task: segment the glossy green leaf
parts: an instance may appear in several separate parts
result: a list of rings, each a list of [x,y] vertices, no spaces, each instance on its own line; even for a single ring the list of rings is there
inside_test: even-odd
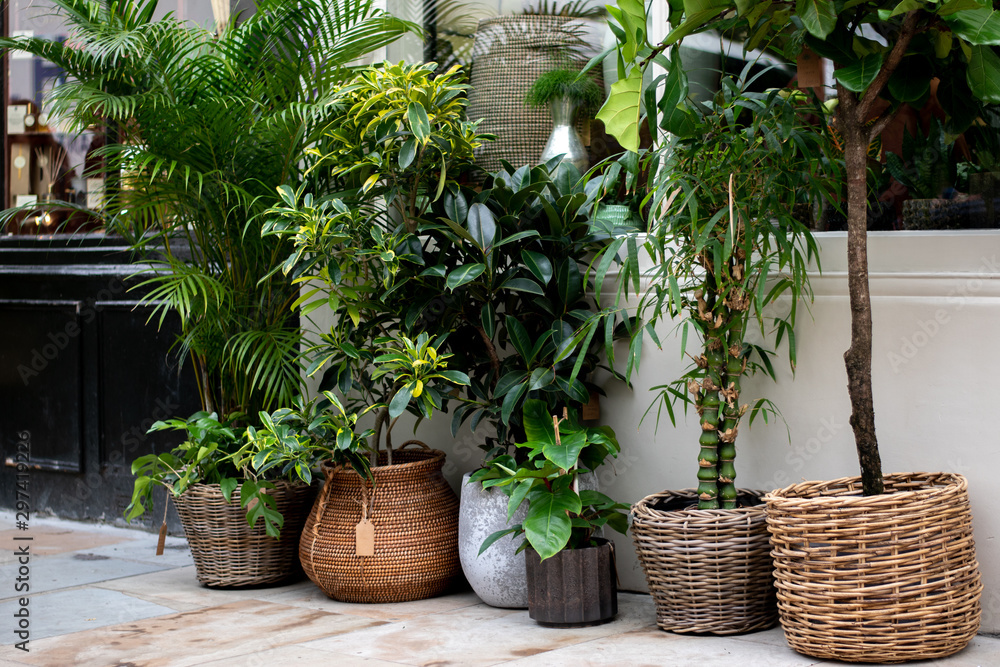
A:
[[[530,399],[524,402],[523,415],[523,424],[526,436],[529,442],[536,443],[543,445],[555,443],[555,434],[553,422],[553,415],[549,412],[548,407],[544,401],[537,399]]]
[[[568,542],[571,534],[571,520],[568,514],[578,514],[582,509],[579,496],[569,488],[570,479],[566,477],[555,480],[551,490],[540,484],[533,487],[528,495],[529,510],[523,524],[527,540],[543,560],[554,555],[564,548]]]
[[[411,130],[416,138],[422,145],[428,143],[431,131],[430,122],[426,110],[422,104],[415,102],[410,102],[407,107],[407,118]]]
[[[460,266],[449,274],[446,281],[447,288],[452,291],[463,285],[468,283],[484,273],[486,266],[480,263],[468,264]]]
[[[969,87],[978,99],[993,104],[1000,104],[1000,58],[989,46],[974,46],[972,51],[967,70],[967,79]]]
[[[1000,12],[988,7],[982,7],[975,9],[968,9],[956,12],[943,17],[944,22],[949,26],[955,35],[964,39],[972,45],[1000,45]]]
[[[553,268],[550,260],[544,254],[526,249],[521,251],[521,257],[529,271],[540,281],[542,285],[547,285],[553,277]]]
[[[480,249],[484,252],[488,252],[492,245],[496,235],[497,229],[496,222],[492,213],[486,205],[481,203],[474,203],[469,209],[467,219],[467,228],[471,236]]]
[[[639,148],[639,133],[640,101],[642,81],[642,71],[635,66],[625,78],[620,79],[612,84],[610,96],[595,117],[604,123],[607,132],[614,136],[626,150],[636,152]]]
[[[543,388],[549,385],[554,381],[555,373],[553,369],[548,367],[534,369],[530,377],[528,390],[531,391]]]
[[[560,436],[559,443],[548,443],[543,448],[543,456],[556,466],[564,470],[570,470],[576,465],[582,450],[588,444],[585,431],[576,431],[570,434]]]
[[[834,72],[834,78],[852,92],[863,93],[876,77],[883,64],[883,53],[875,53],[867,56],[849,66],[844,67]]]
[[[415,138],[411,137],[401,146],[398,156],[398,164],[401,169],[406,169],[413,161],[417,152],[417,142]]]
[[[407,410],[406,409],[412,396],[412,389],[408,386],[404,386],[395,394],[389,404],[389,415],[393,420]]]
[[[835,28],[837,19],[833,2],[829,0],[796,0],[796,13],[809,33],[821,39],[825,39]]]

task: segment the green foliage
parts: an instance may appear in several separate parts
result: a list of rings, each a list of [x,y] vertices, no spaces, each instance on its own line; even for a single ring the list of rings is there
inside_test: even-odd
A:
[[[301,386],[297,323],[291,305],[298,298],[298,286],[273,268],[288,255],[290,243],[280,236],[261,236],[262,213],[278,200],[275,188],[286,183],[303,184],[306,190],[320,194],[343,186],[337,176],[317,164],[313,151],[322,149],[345,110],[335,101],[343,83],[357,71],[350,62],[418,27],[385,14],[370,1],[340,0],[259,0],[256,13],[229,26],[221,35],[169,18],[153,21],[154,0],[55,0],[54,5],[74,31],[66,43],[23,37],[0,40],[0,48],[21,49],[51,60],[67,72],[68,80],[51,92],[51,109],[81,129],[93,125],[103,128],[114,143],[101,150],[102,164],[87,176],[106,178],[108,195],[102,214],[109,229],[133,243],[150,294],[143,301],[157,310],[160,323],[168,309],[180,314],[182,333],[177,350],[192,357],[205,410],[249,415],[291,399]]]
[[[165,486],[173,496],[181,496],[192,484],[219,484],[227,502],[232,502],[232,492],[240,487],[240,505],[247,510],[247,521],[252,528],[258,520],[263,520],[266,533],[275,538],[279,537],[284,518],[276,508],[276,500],[267,492],[275,487],[271,480],[283,478],[291,480],[291,475],[260,477],[249,474],[239,444],[244,435],[242,429],[235,428],[232,423],[243,415],[233,415],[228,419],[220,422],[216,414],[202,411],[194,414],[188,419],[171,419],[154,423],[148,431],[174,430],[186,432],[186,440],[169,452],[138,457],[132,464],[132,473],[136,476],[131,501],[125,512],[125,519],[130,521],[140,516],[152,507],[152,495],[155,485]]]
[[[469,378],[464,372],[447,369],[447,361],[452,354],[438,354],[435,348],[430,345],[429,335],[424,331],[413,341],[402,335],[398,342],[391,338],[379,339],[375,342],[386,345],[374,359],[375,367],[371,379],[376,380],[388,375],[393,379],[397,391],[388,405],[388,417],[394,420],[407,409],[411,400],[415,400],[421,415],[429,419],[433,411],[442,409],[444,401],[441,392],[431,384],[437,382],[450,388],[454,385],[469,386]]]
[[[605,8],[600,6],[592,6],[588,0],[574,0],[558,3],[554,0],[538,0],[537,4],[533,4],[524,8],[521,13],[527,15],[546,15],[593,19],[602,18],[606,13]]]
[[[343,113],[327,135],[327,143],[314,153],[318,158],[317,167],[330,168],[331,175],[346,179],[347,189],[357,189],[369,202],[380,196],[403,217],[410,232],[415,230],[416,222],[461,172],[470,169],[474,150],[486,137],[475,133],[476,124],[464,120],[466,84],[462,82],[462,72],[458,66],[439,74],[435,63],[409,65],[402,63],[394,65],[387,63],[361,71],[341,92],[337,102],[343,106]]]
[[[897,181],[908,189],[911,198],[920,199],[932,199],[941,197],[946,189],[955,185],[957,177],[956,168],[952,158],[952,143],[946,135],[941,121],[935,118],[931,121],[930,130],[925,138],[921,133],[915,137],[905,128],[901,156],[887,151],[887,169]]]
[[[528,106],[537,107],[547,106],[551,101],[561,98],[568,98],[578,105],[585,108],[596,108],[603,99],[603,91],[591,77],[586,74],[567,69],[560,68],[545,72],[536,79],[526,93],[525,102]]]
[[[596,491],[578,489],[578,475],[596,470],[609,456],[615,458],[621,450],[611,427],[583,428],[573,411],[565,410],[561,419],[552,416],[545,402],[533,399],[525,402],[523,419],[527,441],[517,445],[528,453],[525,461],[519,464],[508,454],[493,459],[470,477],[470,483],[481,482],[485,488],[497,486],[509,496],[508,521],[522,503],[528,502],[528,511],[523,523],[495,533],[486,539],[480,549],[480,554],[503,536],[524,534],[526,541],[522,548],[530,544],[543,560],[565,549],[576,549],[594,546],[594,533],[605,525],[623,534],[627,531],[628,505],[621,504]]]

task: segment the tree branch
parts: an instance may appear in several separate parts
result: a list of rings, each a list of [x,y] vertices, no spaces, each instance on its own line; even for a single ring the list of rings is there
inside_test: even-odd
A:
[[[899,35],[888,57],[883,64],[879,72],[860,100],[858,111],[861,118],[866,119],[875,101],[900,63],[916,31],[920,10],[911,10],[906,15],[901,26]]]

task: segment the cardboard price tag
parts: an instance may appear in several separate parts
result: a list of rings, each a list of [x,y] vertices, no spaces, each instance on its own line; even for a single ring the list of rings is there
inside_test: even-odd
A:
[[[356,526],[356,556],[374,556],[374,527],[371,521],[367,519],[362,519]]]
[[[810,88],[819,87],[824,84],[824,78],[823,65],[822,61],[818,55],[804,46],[797,58],[797,79],[799,88]]]

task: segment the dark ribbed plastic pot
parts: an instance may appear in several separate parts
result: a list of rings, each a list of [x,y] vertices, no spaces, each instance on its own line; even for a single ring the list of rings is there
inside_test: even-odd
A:
[[[611,620],[617,615],[617,588],[613,544],[601,538],[599,546],[563,551],[543,561],[533,549],[525,550],[528,593],[529,616],[541,625],[556,627],[577,627],[602,624]]]

